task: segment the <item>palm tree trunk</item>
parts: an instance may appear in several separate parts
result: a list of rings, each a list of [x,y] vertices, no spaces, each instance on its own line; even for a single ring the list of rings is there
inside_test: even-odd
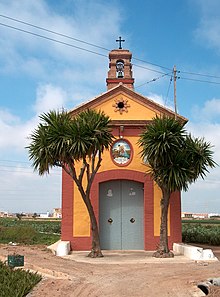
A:
[[[168,241],[168,223],[167,225],[168,217],[168,212],[170,193],[165,189],[162,190],[163,196],[161,202],[161,216],[160,235],[160,250],[164,252],[164,253],[168,253],[169,252]]]
[[[93,213],[94,214],[90,215],[91,224],[92,236],[92,247],[91,251],[88,256],[91,257],[103,257],[103,255],[101,251],[100,242],[99,232],[96,218],[93,211]]]
[[[92,175],[92,177],[88,178],[88,182],[86,191],[84,191],[82,184],[82,179],[84,172],[84,170],[81,171],[80,177],[79,179],[77,178],[75,168],[74,170],[73,166],[71,172],[67,172],[73,179],[76,183],[79,191],[88,211],[90,219],[92,235],[92,246],[91,251],[88,255],[88,257],[96,258],[97,257],[103,257],[103,255],[101,251],[99,233],[98,226],[96,218],[92,204],[89,196],[90,192],[91,185],[94,178],[95,174]],[[101,161],[100,160],[97,166],[99,165]],[[97,167],[97,171],[98,169],[100,167]]]
[[[98,226],[96,218],[91,201],[88,197],[84,197],[86,198],[84,199],[89,215],[91,224],[92,238],[92,246],[91,251],[88,255],[88,257],[96,258],[97,257],[103,257],[103,255],[101,251],[100,241],[99,234]]]
[[[162,192],[161,207],[161,214],[160,233],[160,241],[158,249],[154,254],[153,256],[158,257],[172,257],[174,256],[172,252],[170,252],[168,245],[168,212],[170,197],[170,191],[163,187],[161,187]]]

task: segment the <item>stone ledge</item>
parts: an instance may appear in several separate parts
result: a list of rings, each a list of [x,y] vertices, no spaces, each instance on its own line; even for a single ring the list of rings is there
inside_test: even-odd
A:
[[[204,249],[200,247],[190,245],[182,243],[174,243],[173,246],[173,251],[176,253],[181,254],[188,258],[193,260],[208,261],[218,261],[218,260],[213,253],[211,249]]]
[[[64,241],[60,240],[55,243],[47,247],[48,249],[52,251],[53,254],[57,256],[62,256],[60,257],[68,255],[70,252],[70,241]]]

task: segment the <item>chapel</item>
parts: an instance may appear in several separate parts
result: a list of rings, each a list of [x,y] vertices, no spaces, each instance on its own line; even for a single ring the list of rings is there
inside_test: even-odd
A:
[[[92,109],[104,111],[110,118],[112,129],[115,139],[110,150],[104,152],[101,166],[94,180],[91,190],[91,199],[99,226],[101,248],[108,250],[156,250],[159,243],[160,227],[160,209],[161,191],[146,171],[146,166],[141,157],[138,143],[139,135],[155,116],[166,115],[172,117],[176,116],[173,111],[158,104],[134,90],[134,80],[132,72],[132,53],[126,49],[122,49],[121,42],[118,49],[113,49],[109,54],[109,68],[106,81],[107,91],[69,111],[73,116],[86,109]],[[62,177],[62,240],[71,242],[71,250],[91,250],[91,230],[89,217],[85,206],[76,186],[71,178],[63,170]],[[169,245],[172,249],[173,242],[182,242],[181,221],[181,192],[176,192],[171,197],[168,218]],[[179,120],[186,122],[184,117],[176,115]]]

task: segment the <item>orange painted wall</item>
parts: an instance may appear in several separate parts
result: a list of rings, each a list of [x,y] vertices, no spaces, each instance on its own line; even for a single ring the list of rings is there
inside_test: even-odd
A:
[[[90,222],[87,210],[82,199],[80,194],[75,184],[74,186],[73,219],[73,236],[82,237],[90,236]],[[140,157],[140,149],[137,143],[139,137],[129,137],[128,139],[131,144],[133,148],[133,157],[131,163],[127,166],[123,166],[122,169],[135,170],[135,171],[146,172],[147,168],[143,163]],[[154,235],[159,237],[160,227],[160,207],[161,191],[155,183],[154,186]],[[98,172],[101,172],[111,170],[117,170],[121,168],[114,164],[111,158],[110,151],[105,151],[103,155],[102,165]],[[170,219],[168,219],[168,233],[170,236]],[[168,214],[168,218],[170,217]]]
[[[88,212],[85,205],[83,200],[75,184],[74,185],[74,190],[75,196],[74,194],[73,209],[73,236],[80,237],[86,237],[90,236],[90,221],[89,217]]]
[[[162,195],[161,191],[157,185],[158,184],[154,183],[154,236],[160,236],[160,223],[161,211],[160,204]],[[168,215],[168,236],[170,236],[170,208],[169,206]]]
[[[123,93],[119,93],[114,96],[110,97],[92,107],[97,110],[102,110],[113,120],[135,120],[150,120],[157,115],[155,111],[138,101],[138,102],[134,99]],[[91,238],[90,226],[90,222],[87,210],[75,183],[72,184],[73,189],[72,196],[72,211],[71,209],[72,217],[72,234],[73,238],[76,238],[76,242],[81,242],[77,245],[78,247],[81,243],[86,246]],[[133,157],[131,162],[127,166],[119,167],[113,162],[109,151],[105,151],[102,158],[102,163],[98,173],[116,170],[118,175],[118,170],[132,170],[138,172],[145,173],[147,168],[142,162],[140,154],[140,149],[137,143],[139,138],[138,134],[125,137],[130,143],[133,149]],[[152,187],[152,195],[153,202],[152,213],[147,214],[153,216],[148,220],[152,220],[152,234],[147,234],[146,236],[147,240],[152,241],[151,246],[154,247],[157,243],[160,231],[160,206],[161,192],[155,183]],[[115,111],[113,104],[122,98],[127,101],[128,106],[127,108],[127,112],[120,113]],[[170,216],[170,212],[169,210],[168,221],[168,234],[171,235]],[[116,139],[119,139],[119,134],[115,134]],[[124,130],[128,129],[125,124]],[[78,166],[79,171],[80,166]]]
[[[74,208],[73,215],[74,213],[73,224],[73,235],[76,236],[89,236],[90,234],[90,223],[89,218],[86,207],[84,205],[83,201],[79,192],[76,185],[74,185],[74,205],[73,210]],[[128,166],[124,166],[121,168],[125,169],[134,170],[144,172],[146,171],[146,165],[145,165],[141,162],[140,155],[140,150],[137,143],[139,137],[131,137],[128,139],[131,144],[133,148],[133,158],[131,162]],[[113,162],[111,158],[110,151],[105,151],[102,158],[102,163],[99,172],[111,170],[116,170],[120,168],[115,164]]]
[[[130,120],[149,120],[155,117],[156,113],[153,109],[147,108],[142,104],[138,102],[138,104],[135,100],[128,96],[122,93],[120,95],[120,93],[115,96],[111,98],[111,97],[107,100],[96,106],[94,106],[94,109],[98,110],[102,110],[113,120],[117,119]],[[114,109],[113,105],[116,99],[116,101],[121,99],[121,98],[126,100],[127,99],[128,100],[127,104],[131,106],[127,108],[128,112],[123,112],[123,114],[118,113],[120,112],[115,112],[115,107]]]

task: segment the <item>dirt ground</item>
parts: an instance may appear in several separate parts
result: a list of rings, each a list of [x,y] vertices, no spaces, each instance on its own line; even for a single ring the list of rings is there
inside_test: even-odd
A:
[[[124,262],[116,264],[101,264],[91,263],[92,259],[90,259],[89,263],[76,261],[55,256],[44,247],[30,246],[19,246],[13,247],[5,245],[0,245],[0,259],[5,260],[8,254],[17,253],[25,256],[25,268],[40,271],[43,275],[43,279],[27,297],[45,297],[49,296],[76,297],[80,296],[85,297],[89,296],[94,297],[108,296],[115,297],[147,297],[145,296],[154,297],[160,296],[167,297],[188,297],[192,296],[196,297],[205,296],[197,287],[198,283],[212,277],[220,277],[220,262],[205,262],[187,261],[183,263],[178,263],[171,260],[161,262],[157,262],[152,260],[148,263],[134,263],[127,264]],[[216,256],[220,257],[220,247],[215,247],[213,250]],[[220,296],[220,292],[216,291],[219,287],[215,287],[215,292],[211,296]]]

